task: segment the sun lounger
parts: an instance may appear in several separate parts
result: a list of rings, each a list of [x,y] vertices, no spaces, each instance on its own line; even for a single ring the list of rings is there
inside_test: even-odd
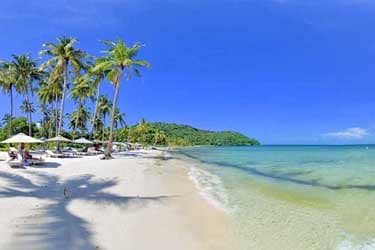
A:
[[[21,156],[18,154],[19,155],[15,158],[8,158],[6,161],[7,164],[12,168],[24,168],[24,163]]]
[[[12,161],[8,161],[7,164],[12,168],[24,168],[24,165],[22,161],[20,160],[10,160]]]
[[[32,165],[41,165],[45,163],[45,160],[41,158],[37,159],[38,158],[32,158],[34,159],[29,159],[28,162]]]
[[[57,152],[54,152],[50,150],[46,150],[46,153],[47,157],[56,158],[62,158],[67,157],[65,154]]]
[[[94,155],[103,154],[103,152],[96,150],[93,148],[88,148],[87,153]]]

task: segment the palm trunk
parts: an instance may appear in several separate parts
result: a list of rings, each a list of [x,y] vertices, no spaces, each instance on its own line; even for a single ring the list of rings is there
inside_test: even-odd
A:
[[[58,96],[57,93],[55,98],[54,113],[54,124],[55,136],[57,136],[58,126],[58,113],[57,109],[58,105]]]
[[[131,141],[130,142],[131,136],[131,128],[129,123],[128,136],[127,142],[130,143]]]
[[[29,136],[32,136],[32,123],[31,108],[31,104],[29,100],[29,95],[27,91],[26,96],[27,105],[30,105],[26,108],[30,109],[28,111],[28,115],[29,131]]]
[[[78,109],[77,117],[75,119],[75,123],[73,131],[73,142],[75,139],[75,134],[77,130],[79,115],[79,111]]]
[[[13,117],[13,86],[11,83],[10,88],[10,112],[9,129],[9,137],[11,137],[13,133],[12,123]]]
[[[95,121],[97,116],[98,110],[98,105],[100,93],[100,83],[99,81],[96,93],[96,100],[94,112],[92,119],[92,126],[91,135],[92,139],[94,137],[94,133],[96,129],[95,126]]]
[[[120,71],[116,78],[115,85],[115,92],[114,96],[112,109],[111,116],[110,127],[109,136],[108,147],[107,151],[108,151],[106,155],[108,157],[106,158],[111,157],[112,146],[113,140],[113,131],[115,118],[115,114],[117,105],[118,98],[120,87],[120,80],[122,79],[123,71]]]
[[[65,101],[65,96],[67,87],[68,69],[68,62],[65,60],[63,67],[64,81],[62,96],[60,110],[60,117],[58,122],[59,122],[57,134],[58,136],[61,135],[61,132],[63,120],[64,107]],[[60,143],[58,140],[57,145],[57,150],[60,151]]]

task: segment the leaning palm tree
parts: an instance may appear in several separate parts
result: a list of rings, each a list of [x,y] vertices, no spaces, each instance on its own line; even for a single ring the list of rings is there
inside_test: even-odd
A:
[[[46,62],[41,65],[42,69],[48,68],[52,68],[48,81],[51,83],[57,82],[63,79],[63,88],[61,100],[60,111],[60,117],[58,122],[57,135],[60,135],[62,127],[66,93],[68,86],[69,69],[72,68],[75,76],[79,76],[81,74],[81,70],[85,68],[85,66],[83,62],[87,54],[80,50],[74,48],[74,44],[78,41],[74,38],[60,37],[62,38],[57,38],[58,43],[47,43],[43,44],[44,50],[40,51],[40,55],[45,55],[51,57]],[[56,144],[59,150],[59,143]]]
[[[31,59],[27,53],[22,55],[12,55],[13,59],[12,64],[12,68],[13,66],[16,76],[16,81],[20,92],[24,94],[25,98],[25,103],[31,104],[30,97],[30,93],[33,94],[34,88],[34,81],[43,79],[44,72],[37,67],[37,63]],[[32,113],[28,111],[29,136],[32,136]],[[29,110],[31,109],[26,109]]]
[[[14,101],[13,100],[13,92],[16,81],[16,76],[12,64],[5,62],[1,62],[0,65],[0,87],[5,94],[9,95],[10,99],[10,114],[8,124],[9,122],[9,129],[8,133],[9,137],[13,134],[13,130],[12,126]]]
[[[106,153],[106,158],[110,158],[111,154],[113,138],[113,134],[114,122],[115,114],[120,87],[122,79],[125,76],[127,80],[131,79],[132,75],[140,76],[139,67],[149,67],[150,65],[146,60],[140,60],[136,59],[136,58],[141,47],[143,46],[137,43],[130,47],[127,46],[123,40],[119,39],[115,42],[107,41],[102,42],[107,46],[107,50],[103,52],[105,53],[104,57],[97,59],[97,63],[93,70],[94,74],[96,72],[105,71],[107,79],[114,85],[115,90],[111,115],[110,129],[109,136],[108,149]]]

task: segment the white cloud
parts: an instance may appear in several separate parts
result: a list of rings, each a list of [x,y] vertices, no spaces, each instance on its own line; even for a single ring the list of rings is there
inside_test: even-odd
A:
[[[354,128],[349,128],[342,131],[332,132],[326,133],[322,135],[328,137],[333,137],[343,139],[361,139],[365,137],[365,136],[369,134],[367,130],[359,127],[352,127]]]

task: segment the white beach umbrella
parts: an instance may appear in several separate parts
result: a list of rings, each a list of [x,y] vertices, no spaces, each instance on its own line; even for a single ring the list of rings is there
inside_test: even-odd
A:
[[[24,133],[20,133],[11,137],[6,140],[5,140],[0,143],[43,143],[43,141],[26,135]]]
[[[94,143],[89,140],[86,140],[88,139],[81,137],[83,138],[80,138],[76,140],[74,140],[74,143],[83,144],[92,144]]]
[[[71,140],[60,135],[46,140],[48,142],[72,142]]]

